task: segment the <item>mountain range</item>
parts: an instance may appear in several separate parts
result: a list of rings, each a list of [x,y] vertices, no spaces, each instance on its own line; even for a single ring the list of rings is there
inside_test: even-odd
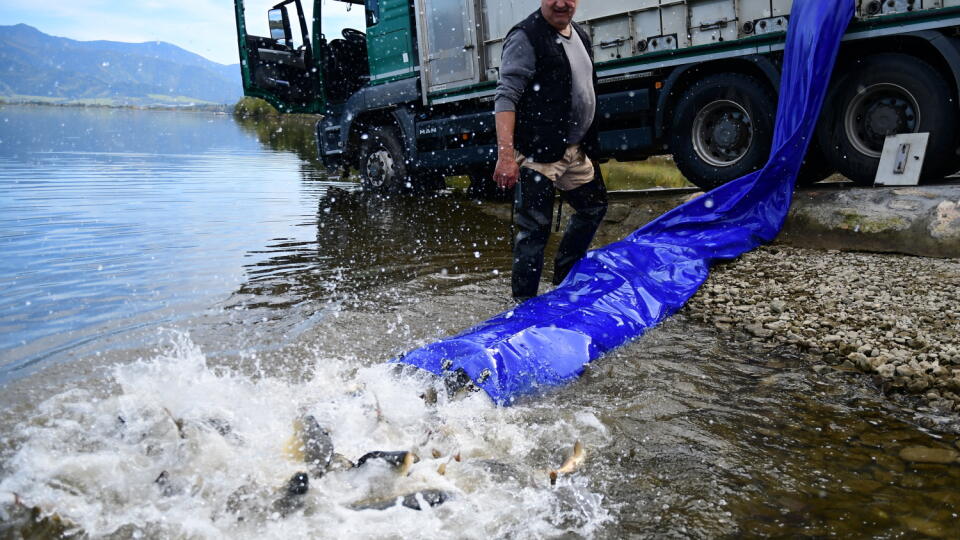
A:
[[[108,41],[80,41],[48,35],[26,24],[0,26],[0,98],[12,101],[27,101],[149,106],[153,105],[232,104],[243,95],[239,64],[223,65],[165,42],[128,43]]]

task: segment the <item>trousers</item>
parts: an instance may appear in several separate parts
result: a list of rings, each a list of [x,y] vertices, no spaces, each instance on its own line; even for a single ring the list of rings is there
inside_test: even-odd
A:
[[[523,301],[537,295],[544,263],[544,251],[550,235],[556,191],[554,182],[533,169],[522,167],[514,196],[514,214],[517,232],[514,242],[512,276],[512,293],[515,300]],[[561,191],[561,198],[576,211],[571,217],[562,237],[555,259],[552,284],[556,285],[562,282],[574,264],[584,256],[607,210],[607,193],[599,167],[594,165],[594,180],[567,191]]]

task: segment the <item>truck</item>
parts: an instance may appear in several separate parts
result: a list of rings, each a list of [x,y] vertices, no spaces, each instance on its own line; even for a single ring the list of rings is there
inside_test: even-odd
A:
[[[313,0],[312,13],[304,11],[303,0],[282,0],[267,11],[269,36],[248,35],[243,0],[234,0],[244,93],[267,101],[283,112],[317,114],[317,154],[330,169],[358,170],[364,188],[378,192],[431,191],[443,187],[445,175],[468,175],[475,193],[490,193],[497,154],[493,106],[503,41],[512,26],[540,7],[539,0]],[[590,34],[598,78],[600,160],[635,161],[670,153],[685,178],[707,190],[761,167],[769,156],[787,31],[793,0],[580,0],[575,19]],[[902,133],[930,133],[922,178],[936,179],[960,169],[960,0],[857,0],[856,16],[846,32],[815,133],[798,182],[815,182],[836,171],[863,186],[872,184],[886,137]],[[324,35],[324,6],[340,1],[363,9],[364,28],[344,28],[337,37]]]

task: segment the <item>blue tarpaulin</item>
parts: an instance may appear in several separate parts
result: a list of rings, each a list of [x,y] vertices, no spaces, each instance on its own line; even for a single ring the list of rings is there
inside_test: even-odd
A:
[[[460,334],[423,347],[393,360],[440,375],[461,369],[498,404],[507,405],[519,397],[549,386],[561,385],[580,375],[587,363],[637,337],[681,308],[705,280],[712,263],[734,258],[776,237],[788,212],[796,178],[817,120],[844,31],[854,15],[854,0],[794,0],[790,19],[771,156],[764,168],[719,187],[667,213],[619,241],[588,253],[557,288]]]

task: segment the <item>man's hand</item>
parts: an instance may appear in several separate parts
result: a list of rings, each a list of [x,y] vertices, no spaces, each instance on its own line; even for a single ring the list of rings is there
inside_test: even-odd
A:
[[[493,179],[499,188],[505,190],[513,188],[519,180],[519,166],[515,158],[505,155],[500,155],[498,159],[494,173]]]

